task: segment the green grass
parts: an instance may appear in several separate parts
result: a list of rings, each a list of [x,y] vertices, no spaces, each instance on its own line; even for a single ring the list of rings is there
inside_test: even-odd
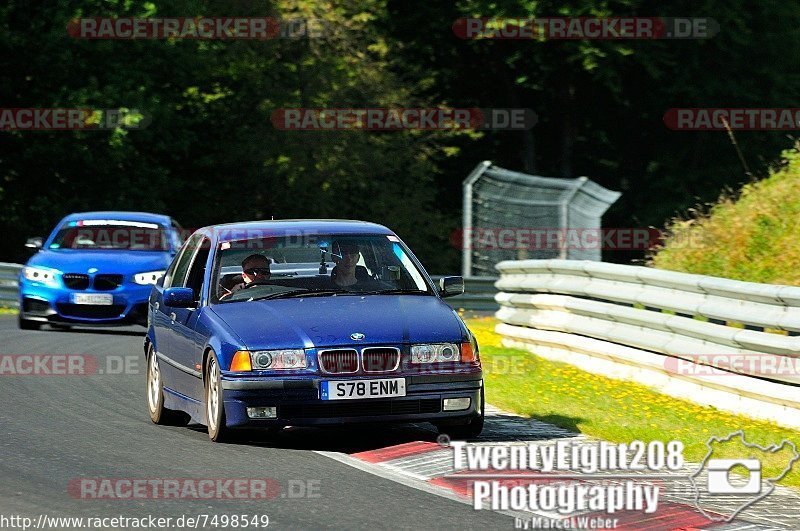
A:
[[[467,319],[468,326],[478,338],[485,373],[487,402],[506,410],[614,442],[630,442],[634,440],[679,440],[685,443],[684,455],[688,461],[701,461],[707,453],[705,443],[711,435],[724,436],[740,429],[744,430],[747,440],[764,446],[788,439],[800,448],[800,432],[771,423],[728,413],[664,395],[642,385],[627,381],[616,380],[586,372],[564,363],[549,361],[522,350],[503,348],[494,329],[497,322],[494,318]],[[789,457],[782,452],[764,460],[764,477],[778,473]],[[800,487],[800,462],[780,484]],[[731,443],[715,456],[743,457],[741,448]]]
[[[673,220],[668,228],[669,235],[663,247],[651,257],[650,264],[658,268],[756,282],[793,285],[800,285],[800,195],[800,152],[792,150],[783,154],[783,165],[764,180],[744,186],[737,199],[726,194],[705,213],[697,213],[691,218]]]
[[[9,307],[4,307],[0,306],[0,315],[14,315],[18,314],[18,309]]]

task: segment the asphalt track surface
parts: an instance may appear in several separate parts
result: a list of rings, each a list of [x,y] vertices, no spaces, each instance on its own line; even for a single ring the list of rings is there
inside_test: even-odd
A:
[[[431,529],[470,528],[512,529],[512,518],[488,511],[475,511],[468,505],[410,488],[317,454],[314,450],[345,452],[362,451],[415,440],[435,441],[436,433],[422,425],[351,429],[289,428],[273,438],[254,434],[229,445],[211,443],[203,426],[167,427],[152,425],[147,412],[142,348],[143,328],[53,330],[45,327],[40,331],[19,331],[14,316],[0,316],[0,354],[76,354],[96,356],[101,374],[60,376],[0,375],[0,515],[48,516],[137,517],[173,517],[202,515],[265,514],[270,518],[269,528],[396,528]],[[69,482],[82,478],[272,478],[280,485],[280,495],[266,500],[136,499],[81,499],[68,491]],[[302,485],[318,485],[318,496],[311,498],[301,496]],[[103,367],[118,368],[121,359],[128,359],[129,368],[120,374],[109,374]],[[290,495],[290,483],[296,487]]]

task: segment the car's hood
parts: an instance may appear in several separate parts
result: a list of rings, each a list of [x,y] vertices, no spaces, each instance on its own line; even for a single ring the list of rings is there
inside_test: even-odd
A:
[[[75,250],[60,250],[56,251],[44,250],[37,253],[26,263],[30,266],[39,266],[53,268],[65,273],[86,273],[93,268],[97,270],[92,273],[104,273],[130,274],[149,271],[166,270],[171,260],[170,254],[166,252],[113,250],[108,251],[102,250],[81,251]]]
[[[213,311],[229,325],[250,350],[267,349],[329,347],[358,344],[389,344],[460,341],[463,336],[462,326],[452,309],[435,296],[397,295],[371,295],[367,296],[336,296],[223,303],[212,306]],[[354,341],[350,336],[355,333],[365,334],[364,340]]]

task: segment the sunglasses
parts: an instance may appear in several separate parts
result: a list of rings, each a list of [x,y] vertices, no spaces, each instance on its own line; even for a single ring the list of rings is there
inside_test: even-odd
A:
[[[263,276],[270,275],[270,268],[257,267],[255,268],[250,268],[243,271],[249,276],[256,276],[261,275]]]

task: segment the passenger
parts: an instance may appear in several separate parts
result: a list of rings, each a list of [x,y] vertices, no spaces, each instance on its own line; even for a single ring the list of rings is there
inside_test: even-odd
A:
[[[271,259],[261,254],[253,254],[245,258],[242,262],[242,268],[243,272],[241,276],[234,277],[232,287],[228,288],[223,285],[220,286],[225,292],[219,299],[225,298],[239,291],[249,285],[255,283],[264,283],[270,279],[271,275],[270,267]]]

